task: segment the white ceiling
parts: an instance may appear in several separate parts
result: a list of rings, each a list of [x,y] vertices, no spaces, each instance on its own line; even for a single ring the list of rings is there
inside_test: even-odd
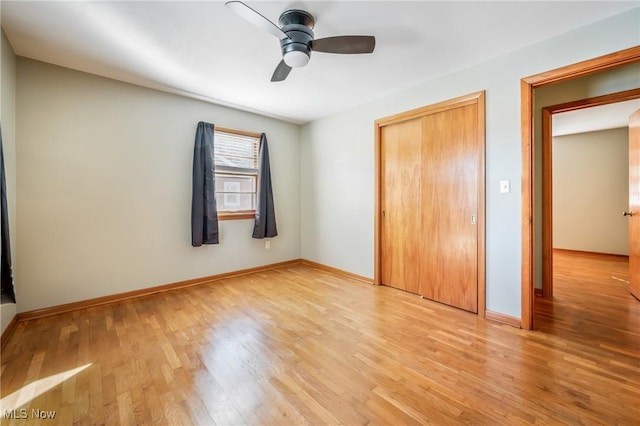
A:
[[[245,21],[224,6],[224,1],[61,2],[57,1],[31,2],[1,0],[2,26],[17,55],[136,84],[273,116],[297,123],[304,123],[366,102],[451,72],[521,48],[638,6],[638,1],[496,1],[446,2],[424,1],[245,1],[275,23],[282,11],[293,7],[307,10],[316,17],[315,38],[346,34],[373,35],[377,38],[376,51],[370,55],[337,55],[314,53],[307,67],[293,70],[286,82],[270,83],[270,76],[281,58],[278,39]]]
[[[633,100],[567,112],[552,115],[552,130],[553,136],[559,136],[608,129],[627,127],[630,115],[640,108],[640,99]]]

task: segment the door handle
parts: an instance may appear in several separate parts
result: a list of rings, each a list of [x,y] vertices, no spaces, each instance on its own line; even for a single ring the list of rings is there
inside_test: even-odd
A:
[[[629,211],[624,211],[623,214],[623,216],[629,216],[629,217],[633,216],[633,213]]]

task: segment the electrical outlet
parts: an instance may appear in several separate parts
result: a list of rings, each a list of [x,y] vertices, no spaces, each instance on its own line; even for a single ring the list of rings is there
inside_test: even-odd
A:
[[[271,241],[266,241],[265,244],[265,249],[270,249],[271,247]]]

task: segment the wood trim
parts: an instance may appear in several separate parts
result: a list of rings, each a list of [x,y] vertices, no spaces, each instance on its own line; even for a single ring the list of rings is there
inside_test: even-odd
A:
[[[477,241],[478,246],[477,255],[477,277],[478,281],[477,308],[477,314],[481,317],[485,317],[486,307],[486,212],[486,196],[485,192],[486,184],[486,113],[486,99],[485,90],[473,95],[477,104],[478,140],[482,142],[481,155],[478,166],[478,195],[477,206],[478,204]]]
[[[533,143],[533,92],[535,88],[580,77],[635,62],[640,61],[640,45],[634,47],[541,73],[521,79],[521,107],[522,191],[521,225],[522,231],[521,239],[522,243],[521,266],[521,315],[522,329],[533,329],[533,322],[534,308],[532,303],[533,285],[533,222],[532,218],[533,200],[533,157],[532,153]]]
[[[507,315],[487,310],[486,309],[485,316],[486,319],[494,321],[518,328],[522,328],[521,325],[521,320],[517,318]]]
[[[380,216],[382,212],[380,204],[382,187],[381,176],[381,132],[383,127],[397,123],[444,111],[453,107],[460,107],[476,104],[478,108],[478,135],[482,143],[482,154],[479,160],[478,183],[478,210],[477,214],[478,238],[477,268],[478,278],[478,305],[477,314],[481,317],[485,317],[486,303],[486,222],[486,122],[485,116],[486,112],[485,91],[479,91],[401,113],[375,120],[374,124],[375,180],[374,223],[374,277],[373,282],[376,286],[381,284],[381,258],[380,254],[381,246],[380,240],[381,226]]]
[[[635,46],[630,48],[580,62],[530,76],[522,79],[533,88],[541,87],[547,85],[581,77],[615,67],[635,62],[640,60],[640,46]]]
[[[578,100],[546,107],[552,114],[572,111],[587,108],[632,100],[640,98],[640,88],[633,89],[585,99]]]
[[[255,219],[255,211],[245,211],[241,212],[218,212],[218,220],[221,221],[235,220],[248,219]]]
[[[252,137],[260,139],[262,135],[261,133],[258,133],[235,129],[227,128],[215,125],[213,130],[217,131],[244,136]]]
[[[374,279],[363,276],[330,266],[305,259],[301,260],[302,265],[327,272],[344,277],[353,279],[364,282],[370,284],[374,284]]]
[[[13,334],[17,326],[18,322],[18,316],[16,313],[0,337],[0,350],[4,349],[5,346],[8,341]]]
[[[374,194],[374,275],[373,285],[381,285],[382,277],[381,279],[380,263],[381,259],[380,254],[381,236],[381,190],[382,186],[381,177],[381,127],[377,121],[374,124],[374,159],[375,163],[374,168],[374,183],[375,187]]]
[[[521,325],[523,329],[531,329],[533,325],[533,267],[534,263],[533,236],[534,235],[532,210],[533,206],[533,178],[532,174],[533,164],[533,87],[522,79],[521,84],[521,117],[522,161],[521,206],[521,242],[522,246],[521,265]]]
[[[543,297],[543,289],[539,288],[534,288],[534,293],[535,297]]]
[[[137,290],[80,301],[55,306],[21,313],[17,313],[17,320],[21,322],[59,314],[118,302],[126,300],[155,294],[187,287],[200,285],[225,279],[283,267],[301,264],[301,259],[297,259],[288,261],[250,268],[204,277],[192,279],[164,285]]]
[[[374,121],[374,159],[375,163],[374,168],[374,221],[374,285],[382,285],[381,260],[381,241],[382,223],[381,219],[382,211],[381,203],[382,197],[382,156],[381,149],[383,120],[382,119]]]
[[[452,106],[461,107],[468,105],[471,105],[477,102],[477,99],[484,95],[484,91],[480,91],[465,95],[426,106],[378,119],[375,121],[377,129],[388,125],[397,123],[444,111],[451,108]]]
[[[543,137],[542,152],[542,295],[547,298],[553,298],[553,266],[551,249],[553,244],[553,207],[552,184],[553,180],[552,161],[552,112],[547,108],[542,108],[542,133]],[[545,134],[547,140],[544,142]]]
[[[611,260],[626,262],[630,261],[629,260],[629,255],[625,255],[608,253],[603,253],[587,251],[575,250],[571,249],[553,248],[553,253],[567,254],[574,255],[589,257]]]

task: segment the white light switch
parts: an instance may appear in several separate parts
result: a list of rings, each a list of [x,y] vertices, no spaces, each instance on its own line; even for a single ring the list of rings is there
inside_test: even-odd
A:
[[[509,193],[510,191],[510,181],[508,180],[501,180],[500,183],[500,193]]]

